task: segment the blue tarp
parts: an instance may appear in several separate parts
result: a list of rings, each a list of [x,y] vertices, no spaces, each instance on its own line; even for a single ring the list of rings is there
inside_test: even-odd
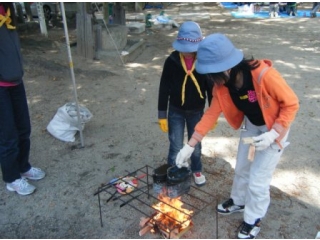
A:
[[[223,8],[230,9],[232,17],[237,18],[270,18],[269,13],[268,11],[261,11],[253,13],[251,12],[247,12],[235,11],[236,8],[237,10],[239,6],[236,3],[232,2],[220,2],[220,3]],[[311,17],[310,15],[311,9],[309,10],[297,10],[297,16],[290,16],[286,13],[280,13],[278,17],[281,18],[288,18],[301,17],[305,17],[309,18]],[[315,16],[320,17],[320,13],[318,11]]]
[[[231,14],[234,18],[270,18],[269,13],[268,11],[262,11],[254,13],[232,11]],[[281,18],[287,18],[302,17],[306,17],[310,18],[310,10],[298,10],[297,12],[297,16],[290,16],[286,13],[280,13],[279,16]],[[317,13],[317,17],[320,17],[320,13],[318,11]]]
[[[238,8],[238,5],[232,2],[220,2],[220,3],[222,6],[223,7],[227,9],[231,9]]]

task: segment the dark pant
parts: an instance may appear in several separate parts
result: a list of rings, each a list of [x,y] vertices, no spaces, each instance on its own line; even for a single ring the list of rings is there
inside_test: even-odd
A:
[[[169,138],[170,144],[168,158],[168,164],[175,165],[176,156],[183,146],[184,137],[184,133],[185,125],[187,128],[188,138],[189,140],[194,132],[194,128],[201,118],[203,114],[203,110],[191,111],[183,111],[170,106],[169,109],[168,116]],[[195,150],[191,156],[191,168],[192,172],[202,172],[201,153],[201,144],[200,142],[195,146]]]
[[[31,166],[29,162],[30,144],[30,139],[31,127],[29,114],[25,90],[23,83],[13,87],[0,87],[0,159],[3,181],[10,183],[21,177],[20,174],[30,170]]]
[[[288,5],[286,6],[287,12],[287,13],[289,16],[291,12],[293,16],[297,16],[297,9],[296,5]]]

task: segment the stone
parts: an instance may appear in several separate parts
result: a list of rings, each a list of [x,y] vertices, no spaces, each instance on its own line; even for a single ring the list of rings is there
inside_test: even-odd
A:
[[[137,34],[141,34],[139,33],[145,32],[145,23],[135,22],[130,22],[125,25],[128,27],[130,33]]]

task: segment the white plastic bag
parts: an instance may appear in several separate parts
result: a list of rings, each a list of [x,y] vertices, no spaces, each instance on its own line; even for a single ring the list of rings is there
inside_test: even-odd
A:
[[[47,128],[48,132],[59,140],[67,142],[75,142],[75,137],[76,132],[80,130],[78,126],[77,108],[75,103],[66,103],[64,106],[60,107],[55,115],[48,125]],[[85,123],[89,122],[93,115],[91,113],[87,108],[83,106],[79,106],[81,127],[83,131]]]

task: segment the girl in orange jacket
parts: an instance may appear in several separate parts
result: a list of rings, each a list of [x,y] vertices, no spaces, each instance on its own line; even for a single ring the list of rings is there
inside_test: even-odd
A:
[[[223,203],[218,205],[216,209],[218,213],[225,215],[237,212],[244,212],[244,219],[237,238],[255,238],[259,232],[261,220],[266,214],[270,201],[270,195],[269,188],[273,173],[285,147],[289,144],[287,141],[289,130],[299,108],[299,101],[296,95],[281,76],[278,71],[273,68],[270,60],[264,60],[244,59],[242,51],[236,49],[232,43],[225,35],[218,33],[210,35],[199,44],[196,70],[202,74],[207,74],[214,83],[213,98],[209,108],[195,127],[195,131],[188,143],[180,151],[176,159],[177,166],[182,165],[186,162],[192,152],[195,144],[199,143],[216,122],[222,112],[228,123],[235,129],[239,129],[242,123],[244,123],[239,142],[235,172],[230,198]],[[248,156],[250,145],[243,141],[244,138],[249,140],[255,153],[253,159],[249,160]]]

